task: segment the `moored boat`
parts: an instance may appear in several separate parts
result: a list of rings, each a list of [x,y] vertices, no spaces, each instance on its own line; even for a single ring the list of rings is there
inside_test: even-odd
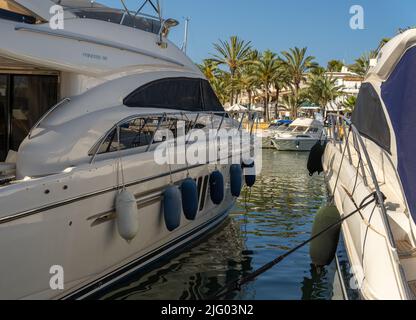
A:
[[[280,151],[310,151],[315,144],[319,141],[322,141],[326,139],[325,129],[323,125],[320,121],[312,119],[306,118],[300,118],[294,121],[287,129],[282,132],[276,132],[271,140],[276,149]]]
[[[414,88],[416,84],[413,76],[416,72],[416,30],[409,30],[398,35],[385,45],[378,54],[376,65],[371,68],[360,91],[351,121],[333,115],[331,121],[333,126],[330,132],[331,140],[328,144],[323,158],[325,173],[331,196],[342,216],[357,209],[365,198],[375,194],[377,203],[364,208],[343,223],[342,230],[345,246],[355,279],[356,288],[363,299],[386,300],[401,300],[414,299],[416,292],[416,247],[415,236],[416,200],[415,196],[416,182],[416,170],[414,158],[416,153],[414,141],[416,134],[415,128],[416,114],[414,107]]]
[[[1,6],[0,25],[0,62],[5,73],[0,74],[1,107],[11,120],[11,126],[5,125],[5,120],[0,118],[1,137],[6,143],[0,145],[1,158],[8,163],[0,163],[0,253],[2,260],[0,267],[0,299],[32,299],[83,298],[122,278],[131,272],[140,270],[192,243],[225,220],[241,189],[241,163],[230,163],[230,158],[241,155],[242,149],[219,155],[218,162],[170,162],[171,155],[187,160],[187,148],[208,153],[217,142],[218,135],[208,135],[210,131],[218,132],[224,129],[240,134],[242,125],[228,116],[208,82],[195,65],[184,53],[167,39],[169,28],[177,24],[174,20],[155,17],[108,7],[89,1],[10,0],[11,6]],[[57,3],[64,6],[65,30],[51,29],[49,25],[49,8]],[[194,129],[210,138],[190,142]],[[159,163],[163,154],[168,160]]]

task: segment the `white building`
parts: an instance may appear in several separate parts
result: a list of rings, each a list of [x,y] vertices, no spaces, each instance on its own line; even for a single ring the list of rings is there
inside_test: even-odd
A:
[[[336,78],[336,85],[341,86],[344,94],[340,96],[326,106],[326,111],[343,111],[342,103],[350,96],[357,96],[361,87],[361,85],[364,79],[356,73],[349,71],[348,67],[344,66],[340,72],[329,72],[325,74],[329,77]]]

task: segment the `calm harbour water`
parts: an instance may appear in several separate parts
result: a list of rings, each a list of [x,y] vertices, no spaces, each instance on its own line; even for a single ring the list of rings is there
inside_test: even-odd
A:
[[[153,299],[206,299],[216,293],[223,285],[249,273],[305,240],[309,238],[314,217],[316,213],[326,200],[326,190],[322,176],[309,177],[306,167],[308,153],[292,153],[264,150],[263,155],[263,171],[251,193],[245,191],[232,211],[228,220],[218,231],[193,248],[186,251],[165,264],[144,275],[132,275],[94,298],[105,299],[128,299],[132,300]],[[297,300],[302,299],[331,299],[333,294],[332,285],[335,273],[334,264],[319,272],[311,265],[308,245],[249,284],[243,286],[242,290],[227,297],[229,299]]]

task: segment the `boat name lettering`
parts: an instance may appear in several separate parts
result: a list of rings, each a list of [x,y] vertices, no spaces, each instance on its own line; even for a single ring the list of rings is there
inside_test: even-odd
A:
[[[101,60],[106,61],[109,59],[107,58],[109,57],[96,54],[88,53],[82,53],[83,57],[85,57],[89,59]]]

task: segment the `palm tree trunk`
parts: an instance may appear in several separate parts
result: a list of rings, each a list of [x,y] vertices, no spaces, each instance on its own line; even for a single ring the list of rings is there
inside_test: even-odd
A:
[[[269,96],[269,92],[267,88],[266,92],[265,107],[266,118],[266,122],[269,122],[270,121],[269,108],[269,101],[270,97]]]
[[[230,70],[231,76],[231,94],[230,101],[231,105],[234,105],[234,99],[235,93],[234,82],[235,70],[233,69]]]
[[[275,94],[276,99],[275,114],[275,118],[278,119],[278,110],[279,104],[278,104],[280,93],[280,88],[278,87],[276,87],[276,96]]]
[[[247,90],[249,103],[249,108],[251,111],[252,101],[252,95],[251,90]]]

